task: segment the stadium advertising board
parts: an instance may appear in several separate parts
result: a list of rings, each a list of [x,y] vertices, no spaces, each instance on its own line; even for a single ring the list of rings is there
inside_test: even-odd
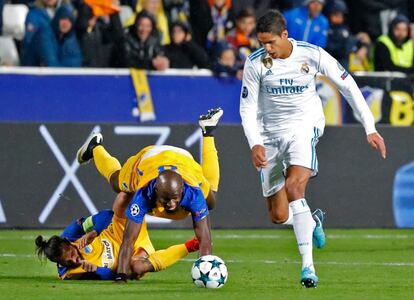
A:
[[[240,124],[239,105],[241,82],[234,78],[217,78],[204,71],[184,71],[172,70],[166,73],[149,72],[144,86],[134,86],[134,78],[127,69],[82,69],[8,68],[0,71],[0,102],[2,106],[0,113],[0,122],[127,122],[134,123],[143,119],[152,120],[154,116],[157,122],[174,123],[191,123],[198,118],[200,111],[205,111],[212,107],[222,107],[226,112],[221,121],[225,124]],[[378,72],[359,75],[354,77],[362,91],[374,115],[377,122],[401,126],[413,125],[414,121],[413,96],[413,81],[403,75],[388,72],[384,73]],[[324,77],[319,77],[316,86],[324,107],[327,125],[336,125],[357,123],[351,109],[339,92],[334,84]],[[145,118],[148,114],[143,103],[148,103],[149,99],[153,102],[151,118]],[[175,111],[171,113],[171,103],[174,103]]]
[[[107,150],[122,162],[145,146],[152,144],[168,144],[188,149],[199,162],[201,134],[195,125],[159,125],[149,126],[118,124],[49,124],[34,123],[30,124],[0,124],[0,163],[0,227],[41,228],[52,228],[63,227],[76,218],[94,213],[101,209],[110,208],[115,197],[109,186],[96,170],[93,163],[80,167],[75,158],[76,151],[92,131],[102,131]],[[359,126],[328,127],[317,148],[320,166],[317,178],[310,181],[307,198],[313,208],[321,207],[328,212],[327,227],[395,227],[394,214],[399,226],[414,226],[407,222],[414,206],[412,166],[414,142],[414,128],[379,127],[388,145],[388,158],[384,160],[366,144],[363,128]],[[262,228],[277,227],[269,222],[259,182],[259,177],[250,160],[250,153],[241,126],[219,126],[215,142],[219,151],[221,178],[217,207],[212,212],[212,225],[217,228]],[[191,226],[191,219],[179,222],[152,218],[148,222],[154,227],[186,228]]]

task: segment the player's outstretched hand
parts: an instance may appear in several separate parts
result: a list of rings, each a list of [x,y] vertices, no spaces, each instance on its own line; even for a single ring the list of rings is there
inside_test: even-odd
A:
[[[83,260],[82,259],[81,264],[82,268],[87,272],[96,272],[97,270],[97,266],[87,261]]]
[[[91,243],[98,234],[97,233],[95,230],[92,231],[83,235],[79,240],[78,245],[79,249],[81,249],[85,247]]]
[[[368,135],[367,136],[367,140],[368,142],[372,147],[380,152],[382,158],[385,159],[386,157],[386,148],[384,140],[380,134],[376,132]]]
[[[253,164],[256,168],[260,168],[265,167],[267,162],[266,158],[265,149],[262,145],[254,145],[252,149],[252,160]]]

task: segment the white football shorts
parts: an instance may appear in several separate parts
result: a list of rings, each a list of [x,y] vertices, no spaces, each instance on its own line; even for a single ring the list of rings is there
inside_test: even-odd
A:
[[[284,186],[286,170],[291,166],[295,165],[304,167],[312,170],[312,177],[317,175],[318,171],[318,162],[316,152],[316,145],[322,133],[318,128],[314,127],[291,133],[282,135],[279,137],[272,139],[264,145],[267,159],[267,165],[260,170],[260,174],[263,192],[264,197],[268,197],[276,193]]]

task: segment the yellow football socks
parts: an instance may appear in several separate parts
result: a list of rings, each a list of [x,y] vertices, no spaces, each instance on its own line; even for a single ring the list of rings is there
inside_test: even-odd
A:
[[[154,268],[155,272],[165,269],[169,267],[178,261],[182,258],[188,255],[188,251],[184,243],[178,245],[174,245],[164,250],[159,250],[150,255],[148,259]]]
[[[214,141],[214,137],[209,136],[207,137],[203,137],[202,158],[202,167],[203,173],[205,177],[209,182],[211,186],[211,191],[217,192],[219,183],[220,176],[219,171],[219,164],[217,152]]]
[[[93,149],[93,155],[96,167],[100,174],[105,177],[108,181],[109,183],[111,175],[115,172],[121,169],[121,166],[119,162],[116,158],[111,156],[105,149],[103,146],[99,145]]]

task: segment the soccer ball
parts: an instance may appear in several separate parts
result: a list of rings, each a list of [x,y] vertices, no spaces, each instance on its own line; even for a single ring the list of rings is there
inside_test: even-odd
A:
[[[206,255],[197,259],[194,263],[192,267],[191,273],[194,284],[198,287],[213,288],[220,288],[224,285],[227,280],[228,276],[227,268],[223,260],[217,256],[211,255]]]

